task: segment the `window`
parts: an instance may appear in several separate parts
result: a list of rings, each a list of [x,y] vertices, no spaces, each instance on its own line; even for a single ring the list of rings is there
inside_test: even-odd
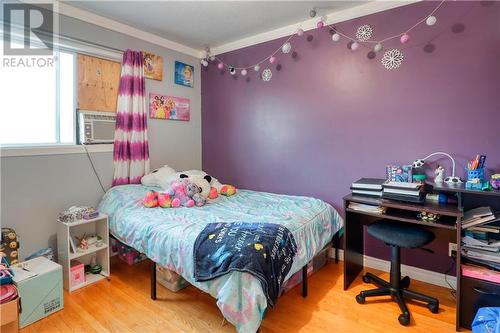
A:
[[[75,61],[76,55],[72,52],[54,52],[55,56],[4,56],[0,68],[0,90],[2,94],[0,101],[0,145],[5,146],[28,146],[70,144],[75,144]]]

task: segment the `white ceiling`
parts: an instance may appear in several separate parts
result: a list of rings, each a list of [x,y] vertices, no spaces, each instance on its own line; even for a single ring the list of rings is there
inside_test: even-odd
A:
[[[71,1],[66,3],[96,14],[128,25],[189,47],[200,50],[207,46],[214,47],[232,42],[309,19],[309,12],[312,7],[318,7],[317,11],[319,16],[363,5],[370,1],[222,1]]]

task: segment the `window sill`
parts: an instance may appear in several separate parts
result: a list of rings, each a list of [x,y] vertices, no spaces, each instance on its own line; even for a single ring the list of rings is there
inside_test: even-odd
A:
[[[80,154],[85,153],[85,148],[81,145],[57,145],[53,146],[40,146],[18,147],[0,147],[0,156],[3,157],[39,156],[49,155],[72,154]],[[88,145],[86,146],[89,153],[112,152],[113,150],[113,144],[99,144],[97,145]]]

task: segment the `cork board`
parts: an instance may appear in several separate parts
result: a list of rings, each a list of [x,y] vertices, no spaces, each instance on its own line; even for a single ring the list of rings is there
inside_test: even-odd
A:
[[[121,63],[103,59],[86,55],[78,54],[78,106],[80,109],[103,112],[116,112],[116,108],[121,68]]]

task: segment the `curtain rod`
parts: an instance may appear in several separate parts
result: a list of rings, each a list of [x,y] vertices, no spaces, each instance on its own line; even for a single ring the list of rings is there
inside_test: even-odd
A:
[[[107,50],[116,52],[123,53],[126,51],[124,50],[104,45],[94,42],[89,42],[89,41],[78,38],[60,34],[57,34],[57,37],[60,39],[78,42],[79,43],[101,48]]]

